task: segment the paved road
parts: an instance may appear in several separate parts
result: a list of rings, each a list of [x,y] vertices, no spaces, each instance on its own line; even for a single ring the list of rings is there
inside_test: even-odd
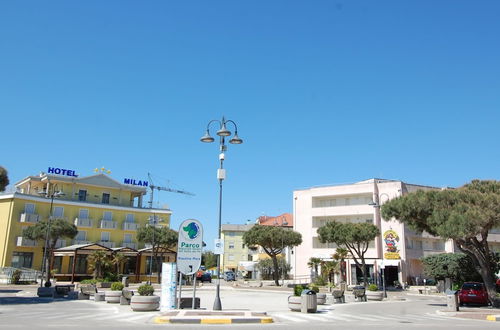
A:
[[[302,329],[312,326],[319,329],[330,329],[333,325],[340,326],[344,329],[400,329],[404,327],[423,329],[455,328],[462,329],[500,329],[500,324],[493,322],[473,320],[466,320],[437,315],[435,310],[444,308],[444,299],[440,297],[429,297],[407,296],[405,301],[354,303],[319,306],[319,314],[305,314],[289,311],[287,307],[287,297],[291,292],[245,289],[235,289],[224,285],[221,291],[223,309],[248,309],[256,311],[265,311],[275,319],[277,323],[266,325],[231,325],[246,329],[265,328]],[[123,306],[91,301],[72,301],[35,298],[31,292],[27,291],[16,292],[12,290],[8,292],[0,287],[0,327],[7,329],[31,329],[35,326],[39,329],[49,329],[67,327],[78,329],[103,329],[126,328],[141,329],[164,326],[182,329],[198,329],[208,327],[200,325],[156,325],[151,322],[158,312],[146,312],[142,313],[132,312],[129,306]],[[202,308],[211,309],[215,294],[215,286],[207,285],[198,290]],[[227,326],[209,326],[210,329],[227,329]]]

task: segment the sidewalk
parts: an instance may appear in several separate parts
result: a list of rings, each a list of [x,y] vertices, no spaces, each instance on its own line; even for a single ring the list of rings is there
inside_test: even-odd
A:
[[[472,307],[460,307],[458,312],[454,311],[440,310],[436,311],[436,314],[450,317],[454,317],[468,319],[472,319],[494,321],[500,321],[500,310],[489,307],[485,307],[481,308],[481,307],[476,308]]]

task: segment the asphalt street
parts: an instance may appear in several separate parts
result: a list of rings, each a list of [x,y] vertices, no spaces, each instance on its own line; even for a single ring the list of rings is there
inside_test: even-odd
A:
[[[264,311],[274,318],[275,324],[242,324],[229,326],[245,329],[265,328],[286,329],[303,329],[312,326],[316,329],[330,329],[334,326],[340,326],[344,329],[399,329],[403,328],[426,329],[456,328],[461,329],[500,329],[500,323],[481,320],[470,320],[438,315],[436,311],[445,307],[445,298],[440,296],[416,296],[404,294],[393,296],[391,301],[383,302],[358,302],[318,306],[318,313],[306,314],[288,311],[287,297],[292,293],[287,291],[237,288],[223,285],[221,291],[222,309]],[[36,289],[25,288],[21,291],[0,288],[0,329],[32,329],[35,325],[37,329],[49,329],[70,327],[74,329],[108,329],[123,328],[145,329],[153,327],[163,327],[185,329],[198,329],[202,328],[219,329],[227,329],[228,325],[190,325],[154,324],[153,320],[160,312],[133,312],[129,306],[123,306],[101,302],[41,298],[35,297]],[[198,289],[197,294],[201,299],[201,307],[210,311],[215,295],[215,286],[211,284]],[[192,291],[185,291],[182,296],[190,296]]]

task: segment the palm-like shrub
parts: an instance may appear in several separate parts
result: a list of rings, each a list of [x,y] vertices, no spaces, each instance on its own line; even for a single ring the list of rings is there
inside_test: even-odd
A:
[[[138,291],[139,295],[144,296],[149,296],[153,295],[154,291],[154,287],[148,284],[144,284],[140,286],[139,285]]]
[[[113,282],[111,285],[111,291],[119,291],[123,290],[124,286],[121,282]]]

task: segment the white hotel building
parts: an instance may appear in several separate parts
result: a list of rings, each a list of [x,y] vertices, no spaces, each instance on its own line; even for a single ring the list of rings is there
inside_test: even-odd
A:
[[[452,241],[446,241],[427,234],[417,234],[401,223],[381,218],[379,205],[383,205],[386,201],[417,190],[432,190],[441,188],[408,184],[401,181],[380,179],[372,179],[352,184],[318,187],[294,191],[294,230],[301,233],[303,241],[301,245],[296,247],[293,255],[292,268],[296,279],[311,279],[314,271],[307,265],[311,256],[325,260],[331,260],[336,248],[333,243],[323,244],[319,241],[317,229],[328,221],[349,222],[354,223],[365,222],[372,223],[378,227],[381,233],[370,246],[366,255],[366,261],[371,281],[375,283],[380,283],[381,265],[385,266],[385,276],[387,285],[392,285],[396,280],[400,283],[406,282],[410,284],[421,283],[424,275],[420,258],[427,255],[448,252],[454,252],[455,248]],[[353,260],[347,259],[346,264],[346,276],[348,284],[356,284],[362,281],[361,271],[357,269]]]

